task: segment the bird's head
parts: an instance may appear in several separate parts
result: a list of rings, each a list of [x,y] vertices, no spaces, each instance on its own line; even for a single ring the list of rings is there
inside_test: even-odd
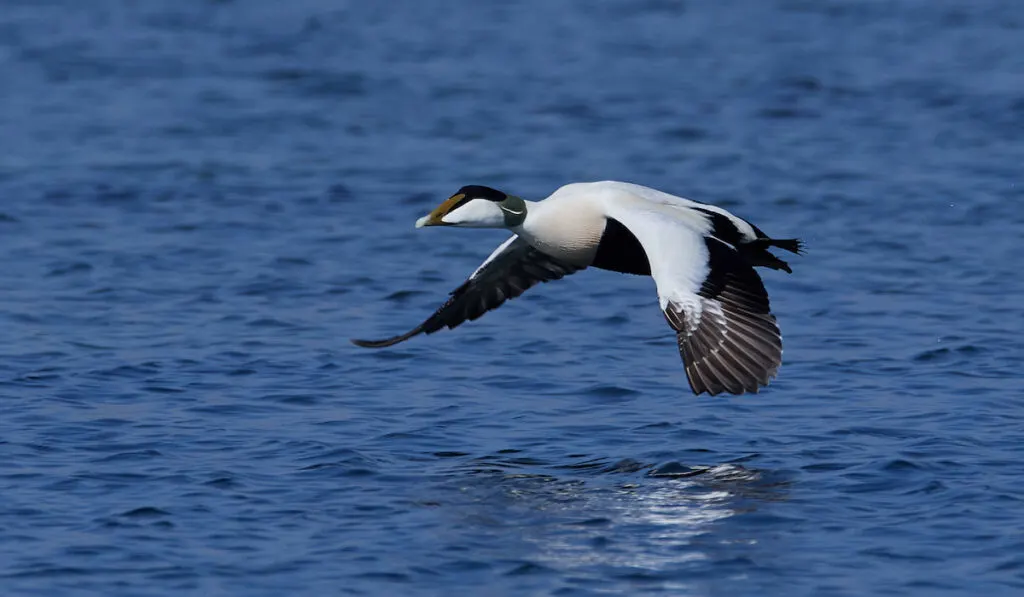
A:
[[[442,203],[428,215],[417,220],[416,227],[433,226],[454,226],[484,228],[510,228],[521,225],[526,217],[527,206],[523,199],[486,186],[469,185],[463,187],[455,194]]]

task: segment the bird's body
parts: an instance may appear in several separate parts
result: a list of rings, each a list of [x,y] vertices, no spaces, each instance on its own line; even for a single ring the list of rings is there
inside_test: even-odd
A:
[[[661,308],[675,332],[692,390],[699,394],[756,392],[774,376],[781,362],[781,337],[755,265],[791,271],[788,265],[767,250],[771,245],[799,253],[801,246],[796,239],[772,239],[750,223],[718,207],[688,200],[637,184],[609,181],[565,185],[543,201],[527,201],[486,187],[467,186],[416,224],[508,228],[515,235],[499,246],[434,315],[408,333],[381,341],[353,341],[360,346],[383,347],[475,319],[539,282],[547,282],[589,267],[654,277]]]

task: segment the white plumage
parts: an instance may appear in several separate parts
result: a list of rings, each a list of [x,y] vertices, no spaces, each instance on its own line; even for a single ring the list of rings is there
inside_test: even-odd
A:
[[[547,282],[589,267],[654,277],[660,306],[675,332],[690,384],[695,393],[755,393],[774,377],[781,362],[782,342],[764,287],[753,265],[791,271],[788,265],[766,249],[776,246],[799,254],[802,244],[796,239],[771,239],[755,226],[721,208],[699,203],[636,184],[608,181],[565,185],[546,199],[535,203],[483,186],[466,186],[418,222],[416,226],[504,227],[515,233],[489,256],[431,317],[406,334],[378,341],[353,340],[359,346],[382,347],[477,318],[540,282]]]

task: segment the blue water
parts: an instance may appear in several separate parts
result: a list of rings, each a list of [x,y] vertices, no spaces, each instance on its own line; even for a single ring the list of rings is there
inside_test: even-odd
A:
[[[6,0],[0,3],[0,573],[3,595],[820,595],[1019,595],[1024,593],[1024,280],[1024,3],[993,0],[824,0],[443,2]],[[804,238],[809,253],[791,260],[795,273],[763,272],[786,341],[785,363],[776,382],[756,397],[693,397],[650,280],[590,270],[532,290],[481,320],[386,350],[367,352],[347,340],[403,332],[425,318],[506,235],[494,230],[413,229],[413,222],[463,184],[486,184],[535,199],[570,181],[625,179],[730,208],[775,236]]]

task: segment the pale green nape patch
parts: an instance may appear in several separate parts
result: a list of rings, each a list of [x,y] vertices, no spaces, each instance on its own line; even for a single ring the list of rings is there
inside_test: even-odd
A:
[[[524,221],[526,217],[527,209],[525,201],[520,197],[509,195],[498,204],[504,214],[504,225],[509,228],[521,225]]]

